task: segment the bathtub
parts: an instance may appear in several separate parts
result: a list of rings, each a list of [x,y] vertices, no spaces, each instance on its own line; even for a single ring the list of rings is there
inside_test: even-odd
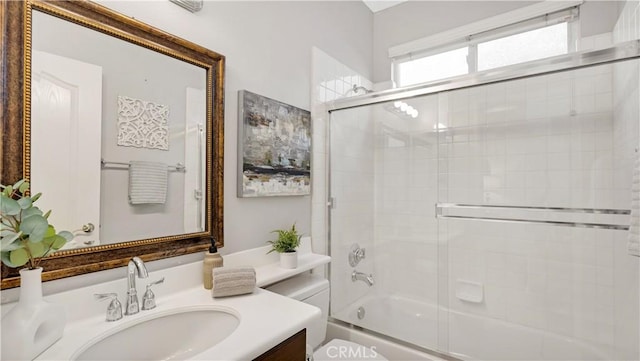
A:
[[[405,345],[400,342],[393,341],[384,336],[380,336],[373,333],[371,331],[361,330],[346,325],[340,321],[330,320],[327,326],[327,335],[326,340],[327,342],[333,339],[340,339],[352,341],[364,346],[370,347],[374,347],[376,352],[391,361],[445,361],[444,359],[430,353],[421,351],[409,345]]]
[[[437,352],[402,353],[412,349],[406,345],[414,345],[423,350],[438,350],[438,307],[433,305],[398,296],[366,297],[332,316],[335,321],[329,323],[327,340],[338,337],[370,346],[375,345],[380,353],[391,360],[438,360]],[[448,341],[448,350],[439,350],[455,358],[482,360],[608,360],[613,358],[586,342],[501,320],[453,311],[448,312],[448,320],[446,309],[440,308],[440,314],[446,318],[441,323],[442,328],[448,327],[448,340],[441,340],[440,345],[446,345]],[[402,341],[397,342],[398,349],[394,350],[389,338]],[[343,325],[340,321],[363,328],[364,331]],[[376,334],[385,335],[379,338]]]

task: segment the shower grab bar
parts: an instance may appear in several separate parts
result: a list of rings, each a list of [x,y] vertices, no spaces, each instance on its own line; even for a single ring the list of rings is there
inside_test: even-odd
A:
[[[516,223],[543,224],[559,226],[616,230],[620,230],[629,231],[630,225],[599,223],[559,221],[524,219],[522,218],[505,218],[493,217],[471,216],[445,215],[441,212],[445,208],[458,208],[513,209],[519,209],[539,211],[570,212],[579,213],[602,214],[629,215],[631,210],[611,209],[571,208],[557,207],[512,206],[486,205],[459,204],[444,203],[436,203],[436,218],[453,219],[464,219],[506,223]]]
[[[102,159],[101,160],[101,168],[124,169],[128,169],[128,168],[130,164],[129,163],[121,162],[116,162],[106,161]],[[174,166],[168,166],[168,170],[170,171],[177,172],[186,172],[186,168],[182,163],[178,163]],[[118,166],[126,166],[126,168],[116,167]]]

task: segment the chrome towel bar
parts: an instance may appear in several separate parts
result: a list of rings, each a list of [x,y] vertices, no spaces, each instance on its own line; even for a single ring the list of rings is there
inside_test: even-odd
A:
[[[445,203],[436,203],[436,218],[449,219],[459,219],[478,220],[495,222],[514,223],[542,224],[571,227],[590,228],[618,230],[629,230],[629,225],[604,223],[580,222],[541,220],[518,218],[490,217],[480,216],[458,215],[451,215],[443,214],[444,209],[485,209],[497,210],[501,209],[510,210],[539,211],[544,211],[552,213],[560,212],[565,213],[599,214],[610,215],[629,215],[631,210],[621,209],[574,208],[558,207],[513,206],[509,205],[481,205],[467,204]]]
[[[586,208],[577,208],[555,207],[520,206],[504,205],[479,205],[469,204],[447,203],[437,203],[436,208],[473,208],[496,209],[517,209],[539,211],[548,211],[561,212],[580,213],[605,214],[626,215],[630,215],[630,210],[622,209],[608,209]]]
[[[123,162],[112,162],[101,159],[101,168],[122,169],[128,169],[129,165],[129,163]],[[186,172],[186,167],[182,163],[178,163],[174,166],[168,166],[168,170],[170,171],[177,172]],[[121,166],[126,166],[124,167],[119,167]]]

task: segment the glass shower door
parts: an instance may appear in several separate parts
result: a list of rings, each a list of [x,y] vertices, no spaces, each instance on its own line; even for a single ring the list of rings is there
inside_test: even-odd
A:
[[[438,349],[438,262],[437,223],[434,205],[437,200],[437,140],[438,98],[436,95],[332,112],[330,124],[330,169],[330,190],[333,206],[330,211],[330,229],[332,262],[330,275],[332,284],[331,313],[332,317],[423,348]],[[365,257],[356,264],[349,262],[349,256],[357,248],[364,249]]]
[[[632,161],[638,142],[638,62],[605,65],[442,93],[441,104],[447,104],[442,121],[446,128],[440,134],[440,188],[438,204],[442,241],[446,246],[447,283],[441,285],[441,292],[447,292],[448,316],[448,352],[465,359],[520,360],[596,360],[637,358],[638,302],[638,271],[626,250]],[[622,329],[632,331],[636,339],[621,333]],[[635,292],[626,292],[628,285],[635,285]]]
[[[640,146],[640,66],[637,59],[437,93],[398,101],[333,111],[330,120],[330,244],[331,314],[333,318],[421,348],[442,352],[465,359],[535,360],[638,360],[640,309],[638,260],[627,252],[633,164]]]

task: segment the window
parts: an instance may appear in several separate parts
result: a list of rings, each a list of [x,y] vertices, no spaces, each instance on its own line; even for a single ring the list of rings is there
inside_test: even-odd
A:
[[[468,73],[467,57],[469,53],[468,47],[464,47],[430,56],[423,57],[410,61],[403,62],[398,65],[398,77],[397,82],[405,86],[451,77]]]
[[[481,71],[515,64],[568,53],[568,27],[567,23],[562,23],[485,42],[477,44],[477,70]]]
[[[508,23],[511,14],[506,14],[487,21],[456,29],[427,38],[396,47],[389,50],[390,55],[393,56],[393,77],[396,85],[402,87],[477,72],[568,53],[573,50],[578,33],[578,6],[534,17],[524,18],[527,9],[521,9],[517,23]],[[463,33],[466,29],[481,30],[474,33]],[[538,5],[537,12],[542,11]],[[489,24],[493,24],[493,28],[489,28]]]

